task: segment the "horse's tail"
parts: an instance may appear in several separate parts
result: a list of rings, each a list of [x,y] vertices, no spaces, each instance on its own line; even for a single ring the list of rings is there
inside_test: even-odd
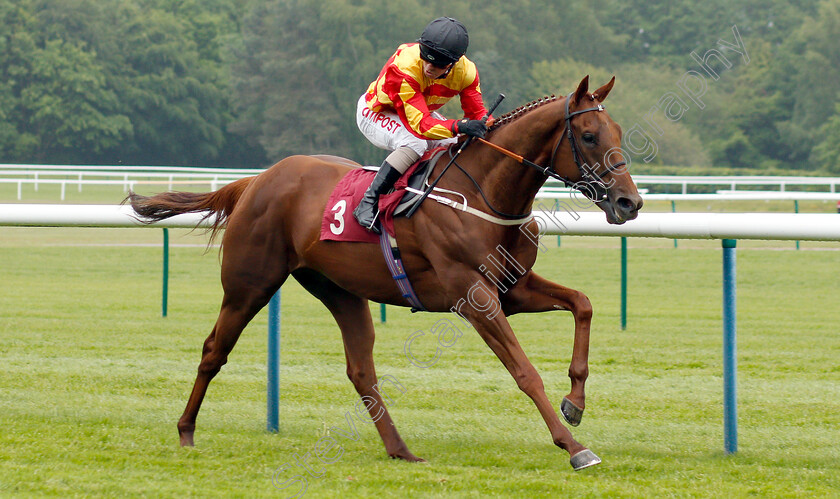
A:
[[[142,223],[149,224],[182,214],[189,213],[206,212],[197,226],[215,214],[212,226],[208,229],[211,233],[208,245],[212,243],[219,230],[225,226],[227,220],[247,186],[252,182],[255,177],[246,177],[231,183],[214,192],[200,193],[171,191],[158,194],[149,197],[140,195],[130,191],[123,203],[129,202],[135,212]]]

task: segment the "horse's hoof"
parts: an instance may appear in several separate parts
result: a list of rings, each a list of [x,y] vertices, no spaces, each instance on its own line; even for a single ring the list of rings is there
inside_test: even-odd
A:
[[[426,460],[422,458],[416,456],[408,450],[402,450],[404,451],[399,451],[389,455],[390,458],[403,460],[409,462],[426,462]]]
[[[584,409],[578,407],[567,398],[565,396],[561,403],[561,412],[565,419],[570,425],[575,427],[579,425],[582,419]]]
[[[590,450],[588,449],[584,449],[570,458],[570,463],[574,470],[578,471],[601,463],[601,459]]]
[[[194,433],[190,432],[179,432],[180,440],[180,447],[194,447]]]

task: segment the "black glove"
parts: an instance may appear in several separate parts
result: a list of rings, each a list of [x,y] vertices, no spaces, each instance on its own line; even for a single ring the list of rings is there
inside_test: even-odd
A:
[[[473,120],[464,119],[457,121],[453,124],[452,129],[453,133],[458,134],[464,134],[475,137],[482,138],[484,137],[487,131],[487,127],[484,121],[480,120]]]

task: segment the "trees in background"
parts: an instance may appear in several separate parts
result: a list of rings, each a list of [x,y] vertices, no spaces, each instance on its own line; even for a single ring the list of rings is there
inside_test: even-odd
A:
[[[227,130],[231,120],[228,69],[222,55],[228,37],[239,33],[233,3],[226,0],[217,2],[88,0],[0,0],[0,146],[4,162],[210,165],[246,156],[237,144],[242,140]],[[250,162],[263,157],[262,150],[250,158]]]
[[[431,18],[444,14],[462,19],[471,32],[470,56],[478,65],[487,102],[500,91],[508,95],[501,112],[545,95],[569,93],[586,73],[599,85],[615,74],[618,82],[606,105],[626,132],[639,124],[657,141],[657,154],[635,156],[636,163],[802,169],[840,173],[840,97],[836,83],[840,77],[840,0],[733,0],[654,2],[647,0],[470,0],[455,3],[442,0],[260,0],[0,0],[0,158],[1,162],[265,166],[291,154],[331,153],[377,164],[384,153],[371,147],[354,126],[355,102],[399,43],[413,41]],[[730,37],[735,24],[749,53],[749,62],[740,61],[707,86],[702,110],[687,98],[677,120],[650,111],[668,104],[682,75],[699,67],[690,53],[701,54]],[[457,104],[444,108],[450,116],[459,113]]]

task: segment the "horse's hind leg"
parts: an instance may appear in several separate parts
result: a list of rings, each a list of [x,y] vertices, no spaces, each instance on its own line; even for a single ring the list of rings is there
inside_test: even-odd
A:
[[[228,271],[223,263],[223,286],[225,292],[219,316],[211,333],[205,341],[195,383],[184,412],[178,422],[178,428],[181,446],[193,446],[196,418],[208,386],[211,381],[226,362],[242,331],[250,321],[267,303],[289,275],[285,267],[264,268],[259,279],[248,271]],[[255,282],[260,282],[262,286],[256,286]],[[244,268],[240,265],[237,270]]]
[[[374,330],[368,300],[351,294],[336,285],[318,273],[306,270],[293,272],[293,276],[311,293],[324,303],[333,315],[341,330],[347,364],[347,373],[370,416],[370,421],[374,423],[383,441],[389,457],[411,461],[425,461],[411,453],[400,436],[383,401],[382,394],[390,400],[388,393],[392,394],[405,389],[391,376],[384,376],[381,384],[377,377],[373,360]],[[388,385],[382,385],[386,380]]]

